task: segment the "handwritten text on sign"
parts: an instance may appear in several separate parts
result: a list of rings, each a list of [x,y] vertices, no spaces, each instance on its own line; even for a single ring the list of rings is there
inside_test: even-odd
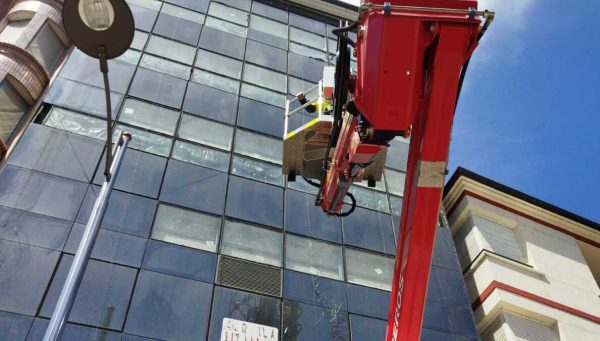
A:
[[[227,318],[223,319],[221,338],[220,341],[278,341],[278,329],[273,327]]]

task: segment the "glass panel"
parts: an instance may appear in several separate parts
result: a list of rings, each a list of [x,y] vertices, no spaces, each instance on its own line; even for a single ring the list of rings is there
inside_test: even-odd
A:
[[[286,51],[257,42],[248,39],[245,60],[254,63],[254,64],[263,66],[283,72],[287,72],[287,55]]]
[[[243,59],[246,42],[246,40],[242,37],[227,33],[223,31],[205,26],[202,30],[202,32],[199,43],[199,47],[235,58],[239,59]]]
[[[229,22],[217,19],[213,17],[208,17],[205,22],[205,26],[210,27],[244,38],[247,36],[247,28],[242,26],[237,25]]]
[[[76,324],[66,323],[64,330],[60,340],[91,340],[114,341],[121,341],[121,334],[116,332],[103,329],[82,326]],[[36,318],[32,325],[27,338],[28,341],[38,340],[42,340],[48,327],[49,320],[47,319]]]
[[[195,66],[203,69],[224,75],[230,77],[238,79],[241,78],[242,62],[235,59],[229,58],[222,55],[211,52],[201,49],[199,49],[195,64]]]
[[[194,69],[191,80],[195,82],[216,88],[225,91],[236,94],[240,93],[239,92],[240,82],[232,79],[198,69]]]
[[[137,270],[132,268],[94,260],[90,260],[87,266],[67,321],[80,323],[94,326],[120,330],[123,326],[136,277]],[[47,294],[39,316],[51,317],[74,257],[66,254],[62,258]]]
[[[127,0],[128,3],[150,9],[158,11],[161,7],[162,3],[160,1],[154,0]]]
[[[173,76],[186,80],[190,78],[191,67],[181,64],[177,63],[161,58],[155,57],[151,55],[144,54],[140,62],[140,66],[156,71],[161,72]]]
[[[209,253],[158,241],[150,240],[148,244],[144,258],[143,268],[145,269],[186,278],[212,283],[215,277],[217,258],[215,254]]]
[[[0,239],[8,240],[12,241],[54,250],[61,251],[71,229],[72,222],[11,208],[0,206],[0,235]]]
[[[157,215],[153,227],[152,238],[175,244],[177,244],[212,252],[216,252],[218,243],[221,223],[221,218],[162,204],[158,208]]]
[[[304,92],[308,100],[314,98],[318,95],[318,87],[311,91],[307,90],[315,87],[316,83],[311,82],[294,77],[288,76],[288,87],[289,93],[295,96],[300,92]]]
[[[199,84],[191,81],[188,85],[183,106],[183,110],[186,112],[220,121],[231,124],[235,123],[235,118],[238,96],[234,94],[226,92],[207,86]]]
[[[119,132],[117,130],[129,132],[133,137],[128,146],[130,148],[166,157],[170,154],[173,140],[171,138],[152,133],[131,127],[122,125],[117,125],[116,129],[113,135],[113,141],[116,141]]]
[[[33,317],[30,317],[18,314],[14,314],[0,311],[0,339],[5,340],[26,340],[26,338],[33,321]]]
[[[128,94],[149,101],[175,108],[180,108],[186,88],[186,81],[179,78],[174,77],[142,68],[138,68],[130,89]]]
[[[184,114],[181,121],[178,136],[184,139],[214,147],[226,150],[230,150],[231,146],[233,131],[233,127],[197,117]]]
[[[387,319],[390,299],[390,292],[371,288],[359,285],[347,284],[346,286],[348,301],[348,311],[354,313],[360,314],[365,316],[369,316],[381,319]]]
[[[294,53],[289,53],[288,58],[288,74],[296,77],[310,81],[314,83],[318,83],[321,79],[323,74],[323,68],[326,64],[325,62],[321,61]]]
[[[317,20],[313,19],[294,13],[290,13],[289,17],[289,21],[290,25],[298,27],[308,31],[316,33],[320,35],[325,35],[325,30],[326,24]]]
[[[250,11],[251,3],[250,1],[246,0],[216,0],[219,2],[227,5],[233,7],[238,8],[245,11]]]
[[[193,280],[157,273],[141,269],[136,285],[124,331],[133,334],[164,340],[205,340],[207,332],[213,285]]]
[[[331,216],[326,215],[319,206],[315,206],[315,196],[295,191],[286,190],[286,204],[285,227],[286,231],[326,240],[332,241],[338,243],[342,243],[342,238],[341,221],[339,217]]]
[[[296,43],[290,42],[289,49],[289,51],[308,57],[326,62],[328,61],[328,58],[327,53],[318,50],[302,45]]]
[[[390,291],[394,262],[394,258],[357,250],[350,248],[346,248],[345,252],[347,277],[348,282],[349,282]]]
[[[232,8],[218,3],[212,2],[210,5],[208,13],[210,15],[222,19],[244,26],[248,26],[248,14],[247,12]]]
[[[241,157],[234,155],[233,157],[231,174],[233,174],[272,184],[282,186],[283,184],[283,178],[281,168],[270,164]]]
[[[269,105],[242,97],[239,101],[238,112],[238,118],[237,122],[238,126],[257,131],[277,137],[281,137],[283,133],[283,127],[282,120],[284,111],[279,107]]]
[[[0,137],[3,141],[7,141],[12,134],[14,129],[20,121],[24,113],[27,108],[27,104],[12,85],[6,80],[0,81]]]
[[[32,19],[27,19],[23,20],[18,20],[9,21],[5,27],[4,27],[0,33],[0,41],[5,42],[11,44],[15,44],[18,40],[24,31],[31,20]]]
[[[54,66],[65,49],[64,45],[50,26],[48,22],[46,22],[31,41],[27,49],[42,66],[48,71],[52,70]]]
[[[350,193],[354,195],[358,206],[364,207],[387,213],[389,213],[389,207],[387,195],[384,193],[371,190],[367,189],[363,187],[352,186],[349,190]]]
[[[276,72],[249,64],[245,64],[244,71],[243,80],[247,82],[253,83],[276,91],[282,92],[286,92],[286,75],[281,73]]]
[[[60,252],[50,250],[18,243],[0,240],[0,259],[2,259],[2,272],[0,272],[0,310],[10,312],[27,315],[35,316],[59,258]]]
[[[385,339],[387,325],[387,321],[366,317],[364,316],[351,314],[350,317],[351,334],[354,340],[381,340]]]
[[[296,27],[290,27],[290,40],[297,42],[301,44],[313,47],[317,49],[326,51],[326,43],[325,38],[319,35],[295,28]]]
[[[267,161],[278,164],[282,164],[282,149],[283,145],[282,141],[253,133],[239,129],[236,132],[236,137],[234,151],[237,153]]]
[[[167,202],[215,214],[222,214],[224,210],[227,187],[227,174],[222,172],[170,159],[164,179],[160,196],[161,200]]]
[[[179,112],[174,110],[169,109],[130,98],[125,100],[125,101],[119,117],[120,121],[134,125],[150,129],[167,134],[173,135],[175,131],[179,117]]]
[[[386,214],[373,211],[361,208],[357,208],[352,214],[343,218],[344,241],[347,244],[390,254],[395,254],[394,236],[392,230],[390,216]]]
[[[189,46],[170,40],[166,39],[156,36],[151,36],[146,51],[147,52],[190,65],[192,64],[195,56],[196,50],[194,47]]]
[[[285,270],[283,282],[283,297],[297,301],[319,306],[338,309],[338,310],[347,311],[346,283],[339,281],[293,271]]]
[[[290,340],[305,341],[312,340],[325,340],[350,341],[349,329],[348,314],[335,308],[325,308],[299,302],[284,300],[283,307],[283,340]],[[368,338],[364,340],[376,340]]]
[[[255,226],[227,220],[225,220],[223,242],[221,248],[222,254],[276,266],[281,266],[282,248],[282,233]]]
[[[197,44],[202,28],[201,24],[184,19],[171,15],[165,13],[161,13],[153,28],[153,33],[165,37],[195,46]]]
[[[103,89],[68,80],[61,78],[57,78],[51,87],[45,101],[54,104],[81,111],[102,117],[106,117],[105,94]],[[122,95],[111,91],[111,95],[112,113],[117,112],[122,100]]]
[[[182,141],[176,141],[173,153],[172,158],[186,162],[214,169],[225,172],[227,172],[229,165],[229,159],[230,155],[227,153],[189,143]]]
[[[145,46],[148,39],[149,34],[138,30],[135,30],[134,37],[132,42],[130,48],[138,50],[143,50]]]
[[[154,25],[158,12],[155,10],[150,9],[134,5],[129,5],[131,10],[134,18],[135,28],[145,31],[150,31]]]
[[[329,39],[331,38],[327,39],[327,47],[328,52],[333,53],[331,54],[336,54],[337,50],[337,39]]]
[[[285,105],[285,96],[275,92],[258,87],[248,84],[242,83],[240,95],[245,97],[283,108]]]
[[[388,167],[403,171],[406,171],[406,167],[408,158],[409,146],[409,140],[399,137],[395,137],[390,143],[386,159],[386,167]]]
[[[344,278],[341,246],[327,243],[307,238],[298,237],[290,234],[286,234],[285,257],[285,267],[288,269],[334,279],[343,280]]]
[[[287,23],[288,19],[288,12],[285,10],[270,6],[257,1],[253,2],[251,11],[258,14],[286,23]]]
[[[141,52],[135,50],[129,49],[125,52],[125,53],[115,59],[116,60],[129,64],[133,65],[137,65],[141,57]]]
[[[402,172],[394,171],[390,169],[385,169],[385,178],[386,176],[388,190],[390,194],[394,194],[400,196],[404,196],[404,187],[406,178],[406,174]]]
[[[365,179],[362,180],[364,181],[352,183],[355,185],[367,189],[372,189],[384,192],[386,191],[385,184],[385,178],[383,174],[382,175],[382,180],[376,182],[375,187],[369,187],[368,185],[368,181]]]
[[[183,19],[198,23],[203,25],[205,17],[203,14],[198,13],[194,11],[187,10],[183,8],[166,3],[162,5],[161,13],[167,14]]]
[[[167,2],[199,12],[206,13],[206,12],[208,8],[209,0],[166,0],[166,2]]]
[[[234,176],[230,176],[229,183],[226,210],[226,214],[229,216],[253,222],[274,227],[281,228],[283,221],[283,189],[279,187],[242,178]]]
[[[287,25],[255,15],[251,15],[250,27],[259,31],[267,33],[286,40],[288,39],[288,29]]]

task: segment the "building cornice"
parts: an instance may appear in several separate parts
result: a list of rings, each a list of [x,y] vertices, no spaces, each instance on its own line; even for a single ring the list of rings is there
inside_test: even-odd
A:
[[[358,19],[358,7],[341,1],[331,0],[287,0],[288,3],[294,4],[300,6],[304,8],[308,8],[326,15],[348,20],[352,22]]]
[[[577,239],[587,242],[600,247],[600,225],[589,220],[564,210],[506,186],[493,181],[463,168],[459,168],[454,174],[446,186],[443,204],[450,218],[456,213],[460,215],[463,212],[454,212],[465,196],[473,197],[523,217],[572,236]]]

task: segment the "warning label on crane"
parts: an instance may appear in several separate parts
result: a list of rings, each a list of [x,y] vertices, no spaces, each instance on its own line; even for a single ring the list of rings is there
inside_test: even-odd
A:
[[[220,341],[278,341],[278,329],[274,327],[257,324],[244,321],[227,318],[223,318],[222,329]]]

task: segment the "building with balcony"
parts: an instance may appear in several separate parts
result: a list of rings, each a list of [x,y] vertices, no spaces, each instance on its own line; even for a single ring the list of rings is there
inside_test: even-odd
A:
[[[474,173],[460,167],[446,185],[444,201],[470,301],[476,318],[478,330],[483,341],[502,340],[563,340],[592,341],[600,338],[600,225]]]
[[[331,1],[169,0],[127,0],[135,18],[136,35],[129,51],[108,63],[116,128],[129,131],[133,135],[99,232],[97,242],[63,335],[65,340],[219,340],[235,320],[264,326],[281,340],[384,340],[408,145],[405,140],[394,141],[388,154],[384,180],[373,189],[361,184],[351,188],[358,202],[355,213],[345,218],[327,217],[314,204],[315,189],[303,181],[287,182],[281,171],[284,101],[319,81],[324,66],[334,63],[336,41],[330,29],[356,17],[355,7]],[[59,1],[17,0],[2,23],[1,41],[12,40],[11,50],[29,61],[9,64],[38,71],[31,86],[15,72],[3,82],[0,117],[17,118],[26,124],[16,140],[12,135],[4,141],[16,141],[0,171],[0,340],[40,340],[48,323],[102,180],[106,111],[98,61],[72,49],[63,65],[60,58],[68,43],[60,32]],[[477,341],[475,324],[449,229],[438,228],[421,340]],[[27,44],[22,37],[35,37],[28,29],[35,26],[51,43]],[[51,8],[50,20],[21,12],[18,8]],[[309,113],[294,116],[296,127],[311,120]],[[0,50],[0,58],[14,59]],[[49,76],[59,66],[56,77]]]

